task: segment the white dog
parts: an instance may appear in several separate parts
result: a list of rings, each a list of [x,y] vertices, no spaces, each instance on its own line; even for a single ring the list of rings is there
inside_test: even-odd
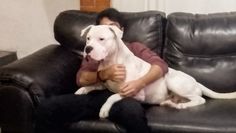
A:
[[[199,83],[191,76],[183,72],[168,68],[169,71],[163,77],[148,85],[137,94],[134,98],[140,101],[145,103],[154,104],[167,105],[178,109],[182,109],[206,103],[205,100],[202,95],[217,99],[229,99],[236,98],[236,92],[228,93],[218,93],[211,90]],[[121,64],[125,65],[126,71],[126,77],[125,82],[126,82],[140,78],[148,72],[151,66],[150,64],[139,58],[134,55],[126,46],[121,39],[123,34],[121,30],[115,26],[101,25],[96,26],[92,25],[86,28],[82,31],[81,36],[86,34],[86,44],[84,52],[84,56],[89,56],[95,60],[100,61],[99,70],[103,69],[113,64]],[[111,106],[116,102],[124,98],[118,94],[118,88],[119,84],[115,82],[108,80],[105,84],[106,87],[98,86],[96,85],[83,87],[77,90],[74,94],[86,94],[91,91],[99,89],[99,90],[107,88],[116,94],[109,97],[100,110],[99,116],[102,118],[108,117]],[[170,95],[169,91],[176,95],[188,100],[187,101],[178,103],[174,102],[170,99]]]

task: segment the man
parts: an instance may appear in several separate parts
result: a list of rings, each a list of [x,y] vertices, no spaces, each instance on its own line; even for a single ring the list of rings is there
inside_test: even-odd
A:
[[[149,127],[147,126],[147,122],[144,110],[140,102],[136,101],[132,96],[133,96],[146,85],[156,80],[164,75],[167,71],[167,64],[158,56],[144,45],[137,42],[127,44],[128,48],[137,56],[148,62],[152,65],[150,71],[145,75],[139,79],[128,82],[123,84],[120,88],[120,95],[126,97],[113,105],[109,113],[109,119],[114,122],[122,126],[126,129],[128,133],[149,133],[150,131]],[[93,91],[86,95],[76,95],[72,94],[59,96],[46,101],[41,104],[38,109],[36,117],[36,127],[35,129],[36,133],[52,133],[65,132],[66,127],[65,127],[67,123],[76,122],[81,120],[94,119],[98,119],[101,106],[104,104],[108,97],[114,94],[108,90],[100,90],[98,91]],[[105,69],[98,72],[97,70],[98,66],[98,62],[91,59],[87,60],[83,60],[82,66],[77,73],[76,82],[79,86],[83,86],[90,85],[103,81],[108,80],[112,80],[116,82],[120,82],[124,80],[126,76],[126,72],[125,67],[121,64],[115,64]],[[114,25],[123,30],[124,28],[124,21],[120,12],[112,8],[109,8],[99,13],[96,20],[96,24],[101,25]]]

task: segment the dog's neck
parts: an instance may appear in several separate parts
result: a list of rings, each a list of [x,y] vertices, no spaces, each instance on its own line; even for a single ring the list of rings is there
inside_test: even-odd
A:
[[[127,61],[125,62],[130,61],[128,60],[133,56],[134,56],[133,52],[130,51],[130,50],[126,45],[121,39],[118,39],[117,41],[118,49],[117,47],[118,51],[117,49],[118,53],[117,51],[116,63],[120,64],[124,64],[125,63],[124,61]]]
[[[117,45],[116,52],[110,54],[110,56],[109,54],[107,58],[100,62],[100,67],[105,68],[103,67],[107,67],[114,64],[128,64],[124,62],[130,61],[129,60],[133,55],[134,57],[134,55],[125,44],[121,39],[116,39],[116,45],[115,43],[116,47]]]

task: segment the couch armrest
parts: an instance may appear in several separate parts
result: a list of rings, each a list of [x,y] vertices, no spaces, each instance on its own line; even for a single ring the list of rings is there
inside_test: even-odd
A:
[[[80,65],[81,61],[81,57],[61,46],[57,45],[50,45],[24,58],[18,60],[1,68],[0,69],[0,86],[15,86],[26,90],[30,95],[33,99],[33,103],[38,103],[40,98],[48,97],[64,93],[71,93],[77,88],[76,83],[76,73]]]
[[[15,87],[16,86],[2,86],[0,89],[0,126],[3,133],[31,133],[33,129],[33,118],[32,120],[33,115],[34,107],[32,99],[30,97],[29,93],[23,89]]]
[[[0,127],[2,126],[4,130],[10,131],[14,129],[19,131],[28,130],[29,126],[24,126],[31,123],[32,125],[32,114],[36,105],[40,102],[40,99],[62,94],[66,93],[70,93],[74,92],[77,88],[76,83],[76,73],[80,65],[81,61],[81,57],[65,48],[59,45],[50,45],[32,54],[0,68]],[[21,127],[22,123],[24,127]]]

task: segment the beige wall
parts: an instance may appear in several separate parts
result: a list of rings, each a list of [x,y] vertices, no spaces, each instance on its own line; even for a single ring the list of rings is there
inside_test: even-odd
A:
[[[54,20],[58,13],[64,10],[71,9],[79,9],[79,0],[1,0],[0,9],[0,50],[5,50],[16,51],[19,58],[23,57],[34,52],[39,49],[49,44],[58,43],[54,40],[53,31],[53,24]]]
[[[54,40],[53,31],[53,26],[54,20],[58,13],[64,10],[73,9],[79,9],[80,0],[1,0],[0,9],[0,50],[4,50],[17,51],[18,57],[23,57],[30,54],[43,47],[49,44],[58,43]],[[122,11],[132,11],[159,10],[163,11],[168,14],[172,12],[181,11],[185,12],[200,13],[222,12],[227,11],[236,11],[236,0],[217,0],[111,0],[112,6]]]
[[[204,14],[208,13],[225,12],[236,11],[236,0],[159,0],[160,3],[162,3],[162,9],[160,9],[164,11],[168,14],[174,12],[183,12],[200,13],[204,13]]]
[[[163,11],[167,14],[174,12],[182,12],[201,13],[208,13],[221,12],[236,11],[236,0],[112,0],[112,7],[114,7],[121,11],[137,11],[154,10],[158,10]]]

